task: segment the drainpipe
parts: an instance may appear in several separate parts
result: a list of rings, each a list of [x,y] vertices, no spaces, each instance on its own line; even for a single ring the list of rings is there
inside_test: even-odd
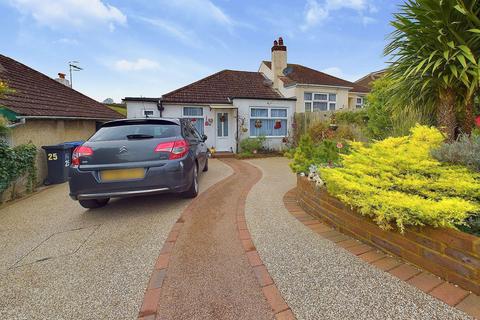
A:
[[[236,131],[236,152],[234,152],[238,154],[239,142],[239,111],[238,107],[236,111],[236,116],[237,120],[236,122],[237,126]]]
[[[159,99],[157,103],[157,107],[159,111],[160,115],[160,118],[162,118],[163,113],[164,109],[163,104],[161,99]]]

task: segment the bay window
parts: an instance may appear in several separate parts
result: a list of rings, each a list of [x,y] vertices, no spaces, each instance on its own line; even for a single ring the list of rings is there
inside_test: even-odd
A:
[[[336,110],[337,95],[333,93],[321,93],[305,92],[304,94],[305,112],[313,112],[326,111],[330,110],[332,111]]]
[[[250,110],[250,136],[253,137],[263,136],[270,137],[283,137],[287,136],[287,126],[288,112],[286,108],[279,108],[271,107],[273,108],[261,107],[252,107]]]

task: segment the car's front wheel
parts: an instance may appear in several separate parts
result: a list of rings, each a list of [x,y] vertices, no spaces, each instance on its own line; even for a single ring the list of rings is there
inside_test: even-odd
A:
[[[195,198],[198,194],[199,187],[198,178],[198,170],[197,165],[194,165],[193,172],[192,182],[191,185],[188,190],[182,193],[182,197],[183,196],[187,198]]]
[[[93,199],[83,200],[79,200],[80,205],[85,208],[92,209],[99,208],[104,206],[109,202],[110,198],[104,198],[102,199]]]

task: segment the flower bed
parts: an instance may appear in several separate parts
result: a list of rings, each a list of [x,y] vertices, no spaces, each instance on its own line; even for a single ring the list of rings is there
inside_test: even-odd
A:
[[[325,188],[317,188],[314,183],[303,177],[299,176],[297,182],[297,195],[299,203],[306,212],[322,219],[340,231],[372,245],[382,250],[400,257],[447,280],[475,293],[480,295],[480,238],[451,228],[415,227],[405,228],[403,235],[396,230],[385,230],[380,228],[371,218],[363,216],[345,205],[337,199],[329,195]]]

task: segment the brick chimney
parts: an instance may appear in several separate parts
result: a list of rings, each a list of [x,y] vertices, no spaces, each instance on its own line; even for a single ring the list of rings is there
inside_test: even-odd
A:
[[[70,84],[70,83],[66,78],[66,74],[62,73],[58,73],[58,78],[54,79],[58,82],[61,83],[66,86],[71,87]]]
[[[271,62],[272,68],[272,72],[274,77],[273,82],[273,88],[278,89],[281,85],[279,77],[283,76],[283,71],[287,66],[287,48],[284,44],[282,37],[279,37],[279,39],[274,41],[272,49],[271,48],[272,53]]]

